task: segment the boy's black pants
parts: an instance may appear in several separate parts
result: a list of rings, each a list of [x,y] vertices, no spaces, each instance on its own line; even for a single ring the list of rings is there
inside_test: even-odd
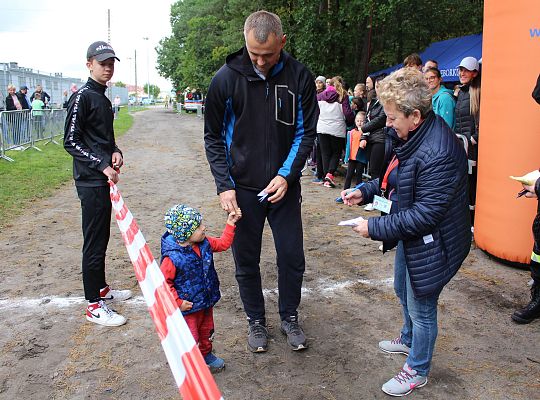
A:
[[[108,186],[92,187],[77,186],[77,192],[81,203],[82,215],[83,248],[82,253],[82,268],[83,282],[85,297],[88,301],[96,301],[100,299],[99,291],[106,286],[105,275],[105,257],[110,234],[111,210],[112,208]]]

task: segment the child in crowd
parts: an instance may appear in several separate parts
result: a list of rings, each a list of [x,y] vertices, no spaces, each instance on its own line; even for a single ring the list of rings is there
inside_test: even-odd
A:
[[[44,102],[41,99],[41,93],[35,93],[34,98],[31,104],[32,112],[32,116],[34,123],[33,122],[35,132],[37,132],[37,138],[42,139],[43,137],[43,133],[44,129],[43,124],[43,110],[45,106]]]
[[[213,307],[220,299],[219,280],[213,263],[213,252],[225,251],[231,246],[234,236],[236,222],[242,217],[240,212],[231,212],[228,217],[226,225],[220,238],[206,236],[205,232],[206,228],[202,223],[202,216],[196,209],[180,204],[169,209],[166,213],[164,219],[167,232],[161,238],[161,269],[177,303],[194,338],[197,343],[206,363],[212,372],[218,372],[225,368],[225,361],[212,353],[211,338],[214,332]]]
[[[366,112],[360,111],[356,114],[355,121],[356,128],[347,133],[346,151],[344,160],[347,164],[347,171],[344,186],[344,190],[351,188],[352,178],[356,176],[356,184],[362,183],[362,176],[367,163],[367,158],[364,149],[359,148],[362,133],[360,130],[361,126],[365,123]],[[334,200],[338,203],[343,203],[343,199],[339,197]]]

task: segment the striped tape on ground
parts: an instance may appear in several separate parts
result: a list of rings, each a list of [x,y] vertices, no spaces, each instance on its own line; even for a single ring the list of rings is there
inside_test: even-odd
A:
[[[221,400],[222,396],[202,356],[159,268],[133,216],[127,207],[115,183],[110,182],[110,196],[117,223],[120,230],[130,258],[134,267],[135,273],[143,294],[170,367],[181,395],[185,400]]]

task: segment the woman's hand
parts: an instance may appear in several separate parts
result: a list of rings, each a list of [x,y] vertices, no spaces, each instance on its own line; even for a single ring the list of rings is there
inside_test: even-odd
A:
[[[357,232],[358,233],[362,236],[366,238],[370,238],[370,236],[368,230],[368,220],[361,220],[357,225],[353,227],[353,231]]]
[[[349,206],[361,204],[363,201],[363,196],[361,191],[357,189],[346,189],[341,192],[341,198],[342,198],[345,205],[349,205]]]

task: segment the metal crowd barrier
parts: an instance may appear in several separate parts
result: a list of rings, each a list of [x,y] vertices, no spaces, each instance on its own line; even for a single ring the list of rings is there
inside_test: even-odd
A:
[[[46,109],[38,110],[4,111],[0,112],[0,159],[4,159],[8,161],[15,161],[4,153],[9,150],[19,150],[23,151],[32,148],[36,150],[41,151],[36,145],[37,142],[45,141],[44,145],[51,143],[59,145],[59,143],[55,140],[55,136],[63,135],[64,129],[64,123],[66,116],[66,109]]]

